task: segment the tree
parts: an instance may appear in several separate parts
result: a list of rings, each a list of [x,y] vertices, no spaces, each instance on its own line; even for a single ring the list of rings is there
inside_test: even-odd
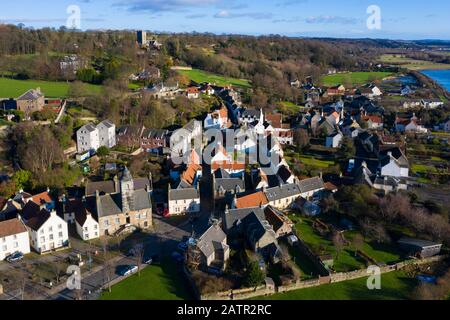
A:
[[[302,149],[308,146],[310,142],[310,140],[308,132],[306,129],[298,129],[294,131],[294,141],[296,145],[299,149]]]
[[[332,241],[336,251],[336,259],[339,259],[340,254],[344,248],[345,247],[345,243],[342,234],[336,231],[334,231],[332,237]]]
[[[356,153],[356,149],[352,138],[350,137],[344,137],[342,143],[342,145],[340,149],[340,152],[343,158],[347,159],[353,157]]]
[[[361,234],[360,235],[359,233],[355,235],[352,240],[352,245],[355,249],[355,256],[357,252],[358,251],[362,251],[363,248],[365,243],[364,238]]]
[[[104,157],[109,155],[110,154],[110,150],[105,146],[101,146],[97,151],[97,155],[100,157]]]
[[[256,287],[263,283],[265,276],[264,272],[260,269],[258,262],[254,261],[247,266],[247,270],[245,273],[244,281],[244,285],[247,287]]]
[[[145,252],[145,248],[143,244],[141,243],[135,243],[135,244],[133,247],[133,252],[136,262],[137,267],[138,265],[138,271],[139,277],[141,274],[141,269],[144,257]]]

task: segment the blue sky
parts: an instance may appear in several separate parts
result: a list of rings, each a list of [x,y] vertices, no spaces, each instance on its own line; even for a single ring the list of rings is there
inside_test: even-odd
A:
[[[40,27],[48,26],[55,27],[65,25],[68,16],[66,12],[68,5],[78,5],[81,10],[81,29],[142,29],[155,31],[188,32],[194,31],[203,32],[248,34],[252,35],[269,34],[280,34],[290,36],[348,37],[357,38],[361,37],[403,39],[441,39],[450,40],[450,2],[439,0],[369,0],[261,0],[257,1],[229,0],[45,0],[39,2],[31,0],[2,1],[0,5],[0,23],[23,23],[27,26]],[[377,5],[381,10],[381,30],[368,30],[366,23],[368,17],[367,8],[371,5]]]

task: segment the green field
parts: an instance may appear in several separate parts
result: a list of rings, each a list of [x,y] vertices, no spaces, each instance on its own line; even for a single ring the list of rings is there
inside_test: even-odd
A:
[[[35,80],[17,80],[6,78],[0,78],[0,98],[16,98],[18,97],[30,89],[35,89],[39,86],[46,97],[57,98],[68,97],[69,83],[63,82],[55,82]],[[87,89],[93,92],[100,92],[102,87],[97,85],[85,84]]]
[[[410,298],[410,294],[416,285],[416,281],[410,278],[403,271],[397,271],[381,275],[381,290],[368,290],[366,285],[367,279],[364,278],[331,284],[328,284],[316,287],[296,290],[290,292],[257,298],[254,300],[344,300],[406,300]]]
[[[346,85],[349,81],[354,86],[365,84],[375,80],[381,80],[385,78],[394,75],[389,72],[351,72],[349,73],[345,73],[328,75],[323,77],[322,80],[324,86],[335,86],[341,84]]]
[[[214,84],[221,86],[231,85],[239,87],[251,87],[250,81],[243,79],[228,78],[220,75],[210,73],[196,69],[192,70],[178,70],[178,73],[186,75],[193,81],[200,83],[206,82]]]
[[[433,70],[450,69],[450,64],[435,63],[430,61],[418,60],[408,58],[402,55],[388,54],[384,54],[379,58],[381,62],[386,63],[392,64],[399,65],[407,69],[414,70]]]
[[[185,284],[184,279],[176,267],[172,262],[162,263],[162,266],[156,265],[149,266],[141,271],[141,276],[136,274],[117,284],[112,287],[112,293],[104,292],[100,299],[103,300],[188,300],[192,298],[188,290],[184,285]]]

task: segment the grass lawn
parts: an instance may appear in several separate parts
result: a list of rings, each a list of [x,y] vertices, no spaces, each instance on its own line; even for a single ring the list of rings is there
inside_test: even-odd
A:
[[[324,238],[316,232],[312,226],[313,221],[311,219],[304,217],[301,218],[301,222],[297,219],[291,216],[290,217],[293,222],[297,222],[295,226],[299,236],[312,250],[315,254],[331,254],[334,258],[334,268],[336,272],[343,272],[357,270],[365,267],[364,261],[355,255],[353,250],[346,248],[340,252],[339,256],[336,255],[336,250],[331,240]]]
[[[222,86],[231,85],[241,87],[252,87],[249,81],[244,79],[240,79],[230,78],[196,69],[192,70],[177,70],[181,74],[186,75],[193,81],[198,83],[207,82]]]
[[[396,64],[408,69],[413,70],[437,70],[450,69],[450,64],[435,63],[430,61],[418,60],[407,58],[405,56],[401,55],[389,54],[385,54],[380,57],[380,61],[384,63]]]
[[[33,89],[40,87],[45,96],[54,98],[67,97],[69,88],[69,84],[65,82],[55,82],[35,80],[18,80],[6,78],[0,78],[0,97],[5,98],[17,98],[28,90]],[[88,84],[85,85],[87,89],[93,92],[98,92],[101,90],[101,86]]]
[[[262,300],[404,300],[409,299],[409,295],[416,285],[416,280],[409,278],[402,270],[381,275],[381,290],[368,290],[366,284],[367,279],[364,278],[331,284],[328,284],[316,287],[297,290],[285,293],[272,295],[267,297],[255,298],[255,300],[261,299]]]
[[[350,80],[353,86],[365,84],[370,82],[374,80],[381,80],[394,74],[387,72],[353,72],[349,73],[335,74],[324,76],[322,79],[324,86],[334,86],[340,84],[344,84]]]
[[[435,167],[426,165],[418,164],[413,164],[411,167],[412,171],[415,173],[424,173],[422,174],[431,173],[437,173],[437,169]]]
[[[112,287],[112,293],[104,292],[100,299],[103,300],[188,300],[192,298],[185,284],[185,280],[174,264],[171,262],[165,262],[160,265],[151,265],[141,271],[141,277],[136,274],[117,284]]]

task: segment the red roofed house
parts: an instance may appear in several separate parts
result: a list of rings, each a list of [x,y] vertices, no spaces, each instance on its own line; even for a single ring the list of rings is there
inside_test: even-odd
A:
[[[30,246],[29,237],[27,229],[21,220],[17,218],[9,220],[3,221],[0,222],[0,261],[5,259],[10,255],[16,252],[21,252],[22,254],[26,254],[30,253]]]
[[[188,87],[186,90],[186,95],[188,99],[195,99],[199,98],[199,89],[196,87]]]
[[[233,202],[233,208],[236,209],[259,207],[267,205],[269,202],[264,192],[260,191],[261,192],[258,192],[241,197],[236,197]]]
[[[346,90],[344,86],[342,85],[336,85],[338,86],[331,87],[327,89],[327,95],[329,96],[333,96],[344,95]]]
[[[380,116],[372,115],[368,115],[366,116],[362,116],[361,121],[365,123],[367,123],[367,128],[369,129],[376,130],[383,129],[384,123],[383,125],[383,120]]]

